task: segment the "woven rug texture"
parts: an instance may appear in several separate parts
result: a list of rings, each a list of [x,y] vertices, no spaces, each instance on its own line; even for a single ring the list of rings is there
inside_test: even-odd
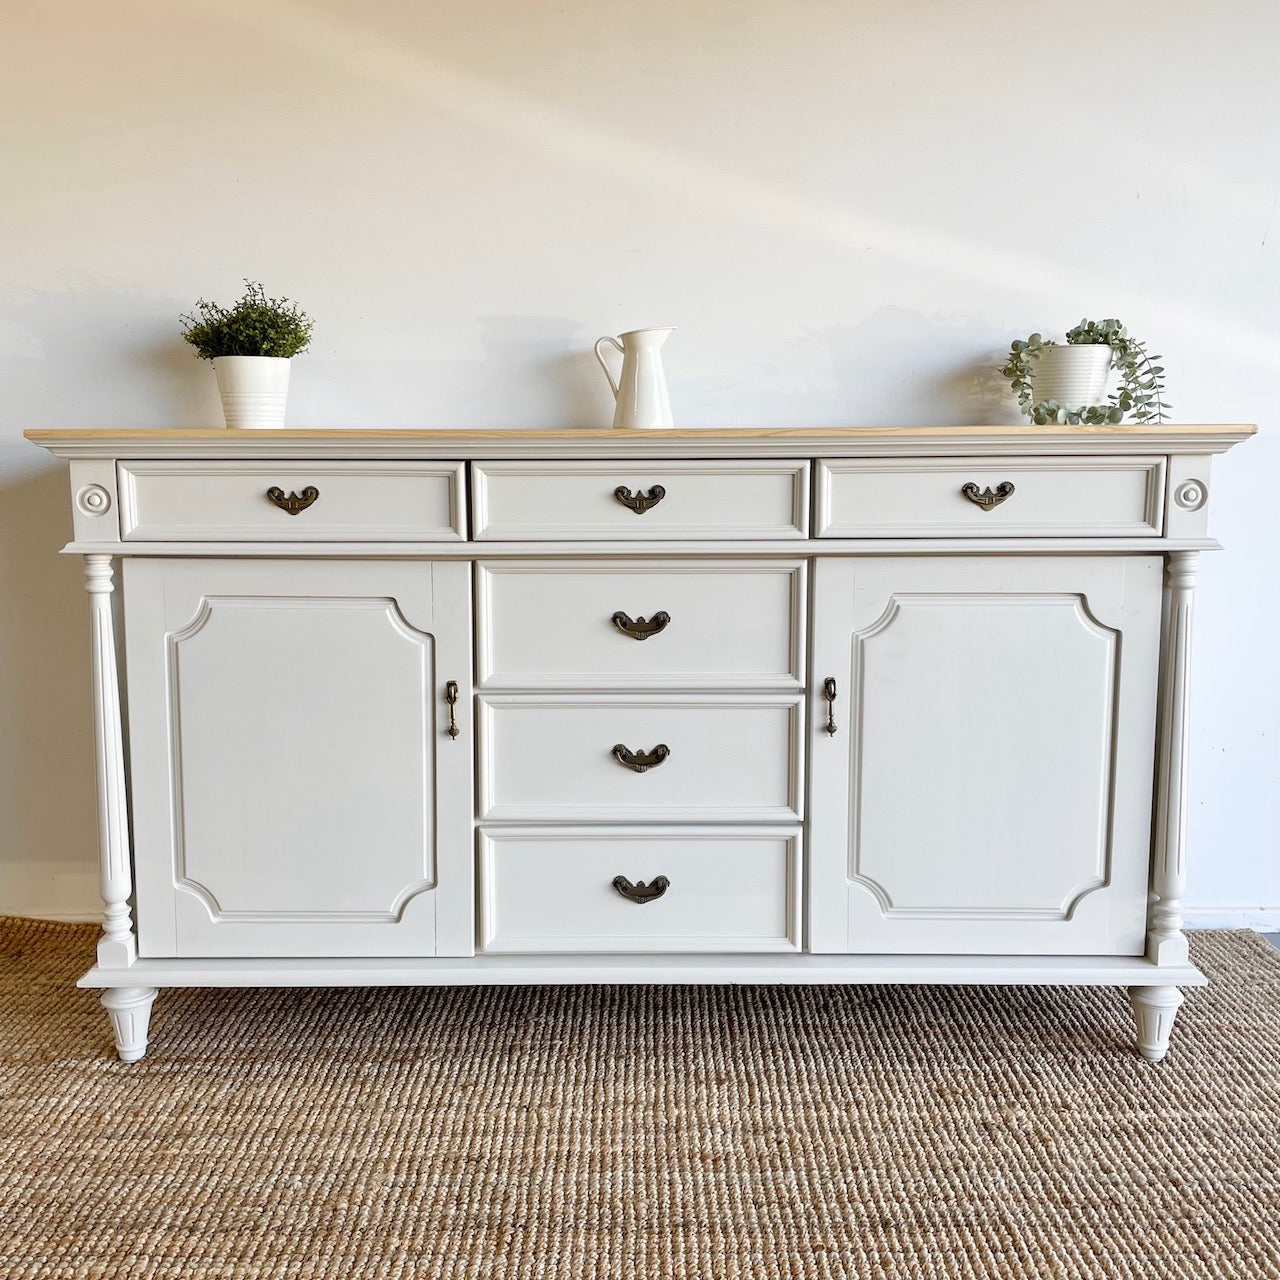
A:
[[[95,927],[0,921],[0,1280],[220,1280],[409,1278],[467,1280],[875,1280],[1280,1278],[1280,956],[1251,933],[1198,934],[1193,951],[1213,985],[1188,993],[1166,1062],[1153,1068],[1136,1057],[1124,993],[1103,989],[868,987],[597,987],[160,992],[148,1058],[130,1067],[116,1061],[97,996],[72,985],[92,960]]]

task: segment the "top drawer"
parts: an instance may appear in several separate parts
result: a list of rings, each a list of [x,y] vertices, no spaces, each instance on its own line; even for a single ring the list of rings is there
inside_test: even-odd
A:
[[[118,464],[122,539],[158,541],[456,541],[465,538],[463,464],[407,462],[288,462],[129,461]]]
[[[972,537],[1157,536],[1161,533],[1165,463],[1164,457],[1025,457],[961,459],[867,459],[818,462],[816,527],[821,537]]]
[[[504,461],[472,464],[476,540],[557,540],[792,539],[808,536],[808,463],[803,461],[655,462],[648,460],[566,462]]]

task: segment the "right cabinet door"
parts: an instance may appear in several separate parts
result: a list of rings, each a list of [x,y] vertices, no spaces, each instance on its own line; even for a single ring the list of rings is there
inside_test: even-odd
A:
[[[1146,918],[1163,562],[1159,556],[954,556],[823,558],[814,579],[810,800],[809,949],[816,952],[975,954],[1140,954]]]

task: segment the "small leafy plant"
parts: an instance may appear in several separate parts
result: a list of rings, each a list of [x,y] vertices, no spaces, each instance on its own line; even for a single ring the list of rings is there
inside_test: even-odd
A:
[[[1066,334],[1067,343],[1074,345],[1108,345],[1111,349],[1111,366],[1120,373],[1119,385],[1106,404],[1069,409],[1052,400],[1033,402],[1034,391],[1032,381],[1035,365],[1043,349],[1057,344],[1036,332],[1025,340],[1014,340],[1002,373],[1009,379],[1022,413],[1038,425],[1120,423],[1128,412],[1136,423],[1162,423],[1171,406],[1164,400],[1163,367],[1157,363],[1160,357],[1151,357],[1142,342],[1131,336],[1120,321],[1109,318],[1099,321],[1083,320]]]
[[[246,292],[230,309],[200,298],[193,313],[181,317],[184,339],[194,347],[198,356],[203,359],[231,356],[291,357],[305,350],[311,339],[313,320],[288,298],[268,298],[262,284],[246,279]]]

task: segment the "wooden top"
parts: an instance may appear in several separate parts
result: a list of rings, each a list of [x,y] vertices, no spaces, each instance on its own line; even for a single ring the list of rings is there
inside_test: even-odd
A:
[[[415,429],[289,429],[285,430],[179,429],[42,429],[25,431],[26,438],[58,455],[66,457],[274,457],[302,454],[313,457],[581,457],[638,454],[656,457],[701,457],[815,455],[829,456],[956,455],[1020,453],[1112,454],[1221,452],[1256,432],[1253,425],[1163,425],[1041,426],[1019,425],[802,428],[719,428],[644,430],[596,429],[487,429],[483,430]]]

